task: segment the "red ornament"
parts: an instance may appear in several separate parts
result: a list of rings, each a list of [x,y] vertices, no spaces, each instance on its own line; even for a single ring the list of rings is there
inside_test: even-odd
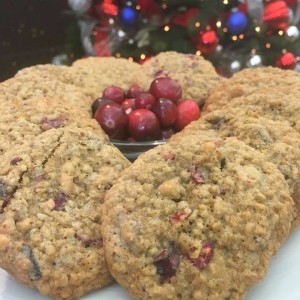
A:
[[[268,29],[272,31],[276,31],[281,30],[286,31],[288,27],[289,17],[289,10],[286,2],[282,0],[277,0],[279,1],[274,1],[267,4],[265,7],[263,19],[266,24],[267,24]]]
[[[298,0],[285,0],[285,2],[286,2],[288,6],[297,6],[298,2]]]
[[[111,48],[111,43],[109,35],[107,32],[108,31],[101,30],[100,28],[96,28],[94,32],[93,31],[94,38],[94,42],[93,47],[97,56],[110,56],[112,55]]]
[[[205,55],[210,54],[214,52],[219,43],[219,40],[215,31],[214,30],[210,30],[208,31],[201,31],[199,34],[199,42],[197,46],[197,49],[200,50],[201,54]]]
[[[293,53],[289,52],[287,52],[282,55],[276,60],[276,66],[282,69],[288,69],[293,70],[295,67],[296,63],[296,59]]]
[[[155,1],[153,0],[136,0],[136,3],[139,7],[141,12],[143,12],[143,14],[147,16],[151,16],[159,13],[159,9]]]
[[[189,9],[188,9],[184,12],[175,16],[172,20],[172,22],[173,24],[185,27],[189,26],[188,25],[190,20],[196,16],[199,12],[199,9],[195,8],[191,8]]]

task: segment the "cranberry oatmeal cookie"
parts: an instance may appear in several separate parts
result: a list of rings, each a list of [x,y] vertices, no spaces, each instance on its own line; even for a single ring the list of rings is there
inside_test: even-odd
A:
[[[300,82],[300,76],[297,72],[289,70],[284,70],[273,67],[263,67],[265,68],[245,69],[233,75],[228,82],[224,81],[214,89],[214,91],[206,101],[204,109],[206,111],[211,111],[215,109],[219,109],[228,104],[234,99],[242,96],[246,96],[254,94],[262,90],[269,90],[269,94],[275,96],[278,91],[285,90],[289,96],[300,92],[299,84]]]
[[[209,299],[213,300],[228,299],[232,300],[241,299],[249,287],[261,280],[266,273],[271,258],[289,234],[292,217],[293,203],[285,180],[274,164],[267,161],[264,155],[235,138],[215,139],[203,144],[203,140],[195,134],[178,141],[175,136],[168,144],[161,146],[147,152],[123,172],[121,177],[107,194],[102,208],[104,245],[107,262],[113,276],[137,299]]]
[[[112,281],[104,259],[102,240],[100,209],[103,202],[104,195],[116,180],[120,173],[129,163],[116,148],[107,143],[106,138],[87,129],[82,129],[75,126],[69,126],[64,128],[52,129],[40,135],[33,142],[26,145],[16,146],[1,157],[0,168],[0,266],[9,272],[20,282],[31,287],[37,288],[42,294],[49,295],[56,299],[75,299],[92,290],[105,286]]]

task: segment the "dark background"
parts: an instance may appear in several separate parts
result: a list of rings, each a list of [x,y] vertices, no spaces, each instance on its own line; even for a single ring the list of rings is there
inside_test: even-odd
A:
[[[56,54],[63,53],[66,46],[66,36],[70,26],[76,27],[76,22],[69,9],[67,0],[0,0],[0,82],[14,75],[16,71],[24,67],[41,63],[49,63]]]

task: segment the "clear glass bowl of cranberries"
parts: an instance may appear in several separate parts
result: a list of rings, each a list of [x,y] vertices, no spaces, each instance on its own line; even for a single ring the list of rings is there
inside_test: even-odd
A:
[[[148,90],[145,90],[138,85],[134,84],[126,91],[117,86],[110,86],[103,90],[102,96],[95,100],[92,106],[92,114],[109,137],[111,141],[129,160],[133,161],[142,153],[158,145],[164,144],[175,133],[181,130],[192,121],[197,120],[200,116],[200,109],[196,101],[192,99],[182,99],[182,87],[174,80],[168,77],[160,77],[153,80]]]

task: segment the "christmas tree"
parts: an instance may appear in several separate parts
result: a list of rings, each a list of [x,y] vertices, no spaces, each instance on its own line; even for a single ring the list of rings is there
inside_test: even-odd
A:
[[[299,36],[300,6],[297,0],[271,0],[267,1],[259,0],[163,0],[159,1],[151,0],[133,0],[125,1],[103,0],[69,0],[69,5],[77,16],[81,32],[81,41],[86,53],[90,55],[124,57],[141,63],[150,57],[164,51],[176,51],[184,53],[193,53],[197,55],[202,55],[213,63],[219,73],[225,76],[229,76],[245,67],[274,66],[286,69],[300,69],[296,61],[300,61],[300,40]]]

